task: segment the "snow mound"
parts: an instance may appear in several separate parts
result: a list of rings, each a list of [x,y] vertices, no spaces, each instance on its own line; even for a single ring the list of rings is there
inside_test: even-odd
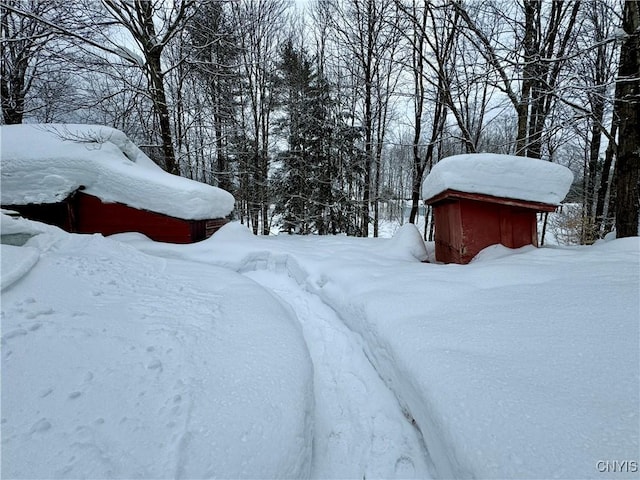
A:
[[[313,369],[300,327],[292,312],[256,283],[224,268],[142,254],[130,246],[98,235],[70,235],[56,229],[31,239],[26,247],[2,246],[2,282],[22,273],[21,280],[2,292],[1,391],[2,476],[8,478],[306,478],[310,473],[314,415]],[[33,261],[48,243],[43,237],[54,237],[57,245],[43,254],[27,273],[27,259]]]
[[[500,244],[494,244],[482,250],[472,259],[470,263],[474,263],[484,261],[489,261],[506,257],[516,254],[523,253],[536,249],[533,245],[527,245],[519,248],[513,249]]]
[[[255,237],[249,228],[239,222],[235,221],[236,222],[230,222],[221,227],[216,233],[216,240],[219,241],[230,241],[228,242],[240,241]]]
[[[44,232],[48,227],[43,224],[35,222],[19,217],[14,218],[1,212],[0,217],[0,231],[2,235],[25,234],[35,235]]]
[[[33,267],[38,261],[39,257],[39,253],[37,249],[28,247],[21,247],[10,245],[0,245],[1,277],[1,284],[0,289],[4,290],[25,276]]]
[[[458,155],[446,158],[437,163],[425,179],[422,186],[422,197],[428,200],[447,190],[453,190],[542,203],[557,205],[565,198],[573,181],[573,174],[568,168],[550,162],[524,157],[486,153]]]
[[[109,127],[94,125],[35,124],[31,125],[8,125],[0,127],[2,168],[1,182],[2,190],[1,199],[2,205],[21,205],[35,203],[55,203],[65,199],[73,192],[83,186],[86,193],[96,196],[105,202],[115,202],[180,218],[195,220],[226,217],[233,209],[235,200],[231,194],[218,188],[165,172],[151,160],[120,131]]]
[[[419,231],[415,225],[411,223],[407,223],[400,227],[392,238],[392,250],[394,250],[417,260],[422,261],[426,260],[428,257],[426,246]]]

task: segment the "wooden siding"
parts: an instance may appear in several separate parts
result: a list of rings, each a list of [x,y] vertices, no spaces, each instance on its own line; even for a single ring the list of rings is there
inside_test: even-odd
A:
[[[483,249],[493,244],[501,244],[511,248],[518,248],[529,244],[537,246],[537,211],[553,211],[555,206],[507,199],[503,202],[495,197],[472,194],[460,194],[450,191],[448,196],[439,195],[426,202],[433,204],[435,224],[435,248],[436,260],[440,262],[466,264]]]
[[[527,209],[531,209],[542,212],[551,212],[555,211],[557,207],[551,204],[494,196],[485,194],[471,193],[448,189],[433,197],[425,201],[426,204],[433,205],[445,201],[451,201],[454,199],[465,199],[497,204],[508,205]]]
[[[23,217],[58,226],[66,231],[78,233],[99,233],[106,235],[128,232],[139,232],[156,241],[174,243],[190,243],[206,239],[226,223],[226,219],[187,220],[145,210],[138,209],[119,203],[104,203],[96,197],[82,192],[77,192],[63,202],[51,204],[15,205],[2,206],[5,208],[17,211]]]

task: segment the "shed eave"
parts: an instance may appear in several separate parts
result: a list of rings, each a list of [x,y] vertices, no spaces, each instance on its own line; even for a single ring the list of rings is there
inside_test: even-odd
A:
[[[538,211],[547,212],[552,212],[556,210],[557,205],[540,202],[511,198],[494,196],[486,194],[466,192],[450,189],[448,189],[424,201],[428,205],[434,205],[462,199],[505,205]]]

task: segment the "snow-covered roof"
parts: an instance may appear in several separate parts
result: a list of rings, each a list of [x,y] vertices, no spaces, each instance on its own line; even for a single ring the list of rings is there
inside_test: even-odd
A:
[[[235,200],[230,193],[215,187],[165,172],[150,159],[120,131],[109,127],[93,125],[51,124],[33,124],[29,125],[9,125],[0,127],[1,188],[1,205],[17,205],[39,203],[57,203],[82,186],[85,192],[99,198],[105,202],[119,202],[135,208],[148,210],[180,218],[195,220],[226,217],[233,209]]]
[[[554,163],[531,158],[507,155],[482,153],[483,154],[465,154],[445,158],[435,165],[422,184],[423,199],[428,200],[447,190],[451,190],[557,205],[565,198],[573,181],[573,174],[568,168]]]

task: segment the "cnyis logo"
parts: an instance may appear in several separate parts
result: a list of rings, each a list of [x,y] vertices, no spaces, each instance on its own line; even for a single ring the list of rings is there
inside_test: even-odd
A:
[[[596,465],[597,470],[601,473],[635,473],[639,471],[638,465],[638,461],[598,461]]]

